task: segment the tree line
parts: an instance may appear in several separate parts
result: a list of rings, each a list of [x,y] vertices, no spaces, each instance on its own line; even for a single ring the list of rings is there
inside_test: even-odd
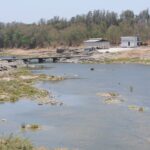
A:
[[[79,46],[85,39],[101,37],[109,40],[113,44],[120,44],[120,37],[123,36],[137,35],[141,37],[144,42],[150,40],[150,14],[148,9],[142,11],[137,15],[131,10],[127,10],[123,11],[120,15],[114,12],[106,11],[105,10],[101,11],[101,10],[90,11],[86,14],[82,15],[78,15],[68,20],[65,18],[61,18],[56,16],[49,20],[42,19],[37,23],[28,24],[15,22],[9,23],[0,23],[0,48],[23,48],[27,49],[38,48],[62,46]]]

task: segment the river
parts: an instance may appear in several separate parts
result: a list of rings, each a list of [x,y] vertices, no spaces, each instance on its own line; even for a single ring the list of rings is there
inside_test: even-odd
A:
[[[108,64],[110,65],[100,64],[44,64],[45,68],[32,71],[36,74],[63,75],[76,78],[53,83],[51,82],[40,82],[35,85],[39,87],[43,88],[54,93],[57,99],[64,102],[64,106],[52,106],[48,105],[40,106],[34,101],[23,99],[15,103],[0,104],[0,118],[6,118],[8,122],[4,123],[0,122],[0,135],[6,135],[12,133],[28,138],[37,146],[44,146],[48,148],[54,148],[61,147],[76,150],[150,150],[150,73],[150,66],[131,64]],[[124,100],[124,102],[119,104],[113,104],[109,105],[104,103],[103,98],[97,95],[97,93],[104,93],[107,92],[116,92],[120,94]],[[36,123],[42,125],[42,130],[34,132],[27,131],[23,132],[19,129],[22,123]],[[135,105],[145,107],[145,112],[140,112],[128,109],[128,105]],[[92,72],[90,68],[95,68]],[[130,86],[133,89],[131,93]]]

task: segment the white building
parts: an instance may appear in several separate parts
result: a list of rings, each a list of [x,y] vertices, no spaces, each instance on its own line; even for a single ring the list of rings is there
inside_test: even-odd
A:
[[[109,41],[102,38],[92,38],[86,41],[84,41],[85,50],[86,49],[106,49],[110,48],[110,42]]]
[[[121,37],[121,47],[124,48],[132,48],[140,46],[141,44],[140,38],[136,36],[128,36],[126,37]]]

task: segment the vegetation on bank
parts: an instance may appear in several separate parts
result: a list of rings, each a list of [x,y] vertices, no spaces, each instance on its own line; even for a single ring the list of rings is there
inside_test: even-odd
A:
[[[118,63],[129,63],[133,64],[131,63],[135,64],[133,63],[138,64],[150,64],[150,59],[146,59],[134,58],[104,58],[106,59],[93,60],[95,59],[91,60],[85,60],[81,61],[81,63],[86,64],[86,63],[91,64],[112,64],[115,63],[113,64]]]
[[[55,17],[49,20],[41,19],[38,23],[28,24],[12,22],[13,23],[0,23],[0,48],[23,48],[27,49],[36,48],[40,48],[52,46],[77,46],[81,44],[85,39],[95,37],[93,38],[100,37],[107,38],[113,44],[119,44],[120,40],[120,36],[139,35],[142,37],[142,41],[146,41],[150,39],[150,17],[149,10],[147,9],[142,11],[138,14],[134,14],[132,10],[123,11],[120,15],[115,12],[103,11],[100,10],[90,11],[86,14],[82,15],[78,15],[68,20],[60,17]]]
[[[21,128],[23,131],[28,130],[36,131],[37,130],[41,129],[40,125],[36,124],[27,124],[23,123],[21,126]]]
[[[120,97],[122,96],[117,93],[113,92],[108,92],[106,93],[97,93],[97,96],[99,96],[103,98],[104,98],[104,103],[107,104],[119,104],[125,101]]]
[[[27,139],[23,139],[25,138],[18,137],[11,135],[10,136],[4,137],[5,136],[1,137],[0,138],[0,150],[49,150],[45,148],[44,147],[38,148],[37,148]],[[69,150],[66,148],[55,148],[57,149],[52,149],[55,150]]]
[[[0,150],[35,150],[31,142],[26,139],[18,138],[20,137],[15,137],[11,135],[8,137],[4,137],[0,138]]]
[[[150,59],[146,59],[134,58],[120,58],[114,59],[116,58],[112,59],[107,59],[105,60],[107,64],[108,63],[133,63],[146,64],[150,64]]]
[[[21,98],[26,97],[32,99],[41,99],[46,98],[49,96],[49,92],[45,90],[39,89],[33,86],[36,81],[59,81],[65,79],[62,77],[51,76],[43,75],[34,75],[26,68],[22,68],[14,71],[5,75],[1,76],[0,85],[3,85],[1,86],[0,87],[0,101],[1,103],[6,102],[14,102],[20,99]]]

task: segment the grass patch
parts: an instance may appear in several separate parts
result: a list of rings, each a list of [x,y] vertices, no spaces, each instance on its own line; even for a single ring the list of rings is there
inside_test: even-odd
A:
[[[150,59],[143,59],[136,57],[138,58],[134,57],[136,58],[108,58],[96,60],[85,60],[80,63],[83,64],[107,64],[122,63],[130,63],[133,64],[131,63],[140,64],[150,64]]]
[[[30,130],[35,131],[41,129],[40,125],[36,124],[27,124],[23,123],[21,126],[21,128],[23,131],[26,130]]]
[[[138,106],[134,105],[129,105],[128,108],[130,110],[132,110],[140,112],[144,112],[145,110],[145,108],[143,107]]]
[[[29,70],[26,68],[20,68],[22,69],[17,69],[17,70],[10,73],[6,76],[11,80],[3,80],[7,77],[1,77],[0,84],[0,103],[7,102],[15,102],[21,98],[25,97],[33,99],[39,98],[38,99],[47,97],[49,94],[46,90],[42,90],[37,88],[33,86],[35,82],[40,81],[59,81],[65,79],[62,77],[51,76],[43,75],[33,75],[30,70]]]
[[[105,63],[111,64],[112,63],[136,63],[145,64],[149,64],[150,63],[150,59],[144,59],[138,58],[134,57],[136,58],[124,58],[110,59],[105,59]]]
[[[106,93],[97,93],[97,96],[100,96],[104,98],[104,103],[107,104],[119,104],[123,102],[124,102],[124,101],[118,93],[112,92],[108,92]]]
[[[14,80],[8,81],[0,81],[0,85],[3,85],[1,86],[0,87],[0,102],[11,101],[9,102],[14,102],[18,100],[18,99],[23,97],[34,98],[34,96],[44,97],[48,95],[48,92],[44,90],[41,90],[36,88],[31,85],[32,81],[31,82],[27,81],[23,81],[15,79]]]
[[[26,139],[23,139],[19,137],[15,137],[12,135],[8,136],[10,137],[6,137],[0,138],[0,150],[35,150],[31,142]]]
[[[6,137],[0,137],[0,150],[49,150],[43,147],[39,148],[34,147],[32,143],[27,139],[22,138],[20,137],[16,137],[11,134],[10,136]],[[66,148],[57,148],[55,149],[50,149],[53,150],[69,150]]]

